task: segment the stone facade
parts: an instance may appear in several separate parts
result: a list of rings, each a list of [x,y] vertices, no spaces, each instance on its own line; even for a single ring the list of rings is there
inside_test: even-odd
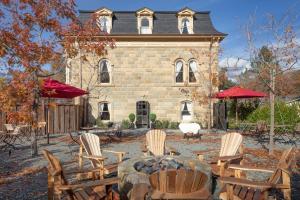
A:
[[[150,105],[150,112],[157,114],[157,119],[178,122],[182,121],[181,112],[181,101],[192,101],[192,121],[200,122],[203,127],[207,126],[209,118],[209,107],[208,102],[200,102],[192,97],[193,91],[196,91],[206,97],[208,97],[210,85],[209,76],[210,68],[213,75],[217,73],[219,42],[214,42],[211,49],[209,41],[199,41],[193,42],[189,41],[157,42],[148,41],[132,42],[121,41],[116,43],[116,48],[109,50],[107,56],[103,57],[108,60],[111,66],[110,73],[111,83],[100,84],[97,80],[98,66],[99,61],[104,58],[93,57],[91,54],[89,58],[93,60],[92,64],[81,62],[77,59],[69,61],[70,73],[70,84],[84,89],[89,88],[90,92],[90,96],[89,100],[91,113],[94,119],[98,117],[99,113],[99,102],[108,102],[110,105],[110,121],[117,122],[127,119],[130,113],[136,113],[136,103],[139,101],[147,101]],[[184,63],[184,77],[187,81],[188,73],[188,62],[192,59],[196,60],[197,64],[196,83],[175,83],[175,61],[181,59]],[[214,86],[211,92],[216,92],[218,87]]]

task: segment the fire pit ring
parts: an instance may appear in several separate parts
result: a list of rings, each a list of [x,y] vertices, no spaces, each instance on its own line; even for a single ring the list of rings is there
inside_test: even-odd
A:
[[[209,165],[194,158],[181,156],[165,156],[159,157],[147,156],[147,157],[144,156],[140,157],[132,158],[121,163],[118,167],[118,175],[120,179],[119,190],[121,195],[121,199],[129,198],[131,189],[134,184],[143,183],[147,183],[150,187],[149,177],[150,175],[163,169],[174,169],[178,170],[182,169],[189,170],[197,170],[202,172],[208,178],[204,184],[203,188],[204,186],[210,193],[212,186],[212,178],[211,169]],[[153,167],[154,165],[154,169],[150,169],[149,167]]]

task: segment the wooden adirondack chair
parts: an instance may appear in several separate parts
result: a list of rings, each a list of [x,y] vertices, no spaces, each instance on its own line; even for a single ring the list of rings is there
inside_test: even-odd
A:
[[[79,159],[79,166],[81,170],[83,166],[82,158],[86,158],[90,160],[93,167],[96,168],[102,168],[103,170],[104,171],[100,172],[100,177],[101,177],[105,174],[110,174],[108,173],[116,172],[118,164],[119,163],[123,161],[123,156],[127,153],[125,152],[120,152],[108,150],[101,150],[100,142],[100,138],[96,135],[91,133],[85,133],[80,136],[81,146],[80,145]],[[118,163],[105,166],[104,161],[106,158],[102,156],[102,151],[116,154],[118,159]],[[87,155],[83,155],[83,148],[84,148]]]
[[[72,174],[85,173],[88,171],[66,171],[62,166],[60,161],[53,154],[46,150],[43,150],[44,157],[48,160],[48,200],[58,200],[64,198],[65,196],[69,199],[80,200],[99,199],[104,200],[111,200],[112,198],[111,188],[113,184],[117,184],[119,182],[119,178],[115,177],[116,178],[110,178],[99,180],[86,182],[82,182],[74,184],[70,184],[66,177],[66,176]]]
[[[183,170],[185,169],[178,170],[170,169],[168,170],[161,170],[150,175],[149,180],[151,185],[151,189],[149,189],[149,185],[143,183],[134,185],[131,193],[131,200],[140,200],[145,199],[146,195],[151,196],[151,199],[183,199],[204,200],[213,199],[209,191],[205,186],[205,184],[208,178],[205,174],[200,171],[196,170]]]
[[[267,200],[270,189],[277,189],[282,191],[284,196],[285,200],[291,200],[291,184],[290,186],[291,178],[291,165],[294,158],[294,148],[291,148],[284,151],[275,170],[263,168],[252,167],[248,166],[234,165],[229,165],[228,167],[235,170],[235,177],[222,177],[218,179],[223,183],[226,184],[220,194],[220,198],[224,200],[241,200],[245,199],[250,200]],[[269,172],[273,172],[267,182],[252,181],[247,179],[240,178],[240,171],[252,171]]]
[[[211,162],[212,166],[213,165],[217,164],[217,166],[213,166],[213,174],[221,176],[225,176],[225,171],[226,165],[233,163],[235,164],[240,162],[243,158],[242,150],[242,146],[241,146],[243,138],[241,134],[234,132],[232,133],[228,133],[223,136],[222,135],[221,143],[221,147],[220,151],[219,156],[216,161]],[[194,152],[198,157],[200,161],[203,161],[203,152],[199,151],[194,151]],[[237,154],[238,150],[240,150],[240,154]]]
[[[155,129],[148,131],[146,135],[146,145],[144,145],[143,150],[145,157],[149,152],[151,155],[158,156],[162,156],[166,154],[166,150],[168,150],[170,154],[170,155],[174,155],[176,152],[176,150],[170,147],[167,147],[165,143],[166,137],[166,133],[163,131],[158,129]]]

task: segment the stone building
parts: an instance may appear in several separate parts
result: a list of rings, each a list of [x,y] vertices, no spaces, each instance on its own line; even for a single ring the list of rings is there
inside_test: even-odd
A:
[[[166,120],[174,122],[189,121],[198,121],[204,127],[208,125],[211,111],[210,101],[200,99],[207,99],[210,94],[217,91],[217,84],[212,84],[210,80],[216,79],[217,73],[219,44],[226,35],[216,30],[211,21],[209,12],[197,12],[185,7],[178,11],[155,11],[145,8],[135,11],[113,11],[106,8],[101,8],[94,11],[80,11],[80,18],[82,22],[86,21],[92,13],[97,12],[99,16],[99,28],[115,40],[116,48],[109,50],[107,55],[103,57],[88,57],[94,60],[96,68],[75,59],[69,61],[69,65],[66,71],[67,83],[84,89],[89,88],[90,93],[89,97],[90,111],[94,119],[100,118],[104,121],[120,122],[128,117],[130,113],[136,114],[138,126],[149,126],[149,113],[155,113],[158,120]]]

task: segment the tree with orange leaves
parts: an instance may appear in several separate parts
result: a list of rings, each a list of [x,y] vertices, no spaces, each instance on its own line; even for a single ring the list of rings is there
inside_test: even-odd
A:
[[[94,52],[99,55],[105,54],[107,46],[112,46],[113,42],[106,38],[99,40],[94,39],[94,36],[101,34],[99,27],[90,25],[96,23],[97,16],[93,16],[91,20],[86,24],[80,24],[76,16],[76,6],[74,0],[0,0],[0,75],[2,76],[0,96],[0,105],[1,111],[7,113],[8,121],[12,123],[28,123],[33,126],[32,143],[32,155],[37,155],[38,151],[37,146],[37,131],[36,127],[38,118],[38,109],[42,84],[42,79],[60,72],[65,65],[66,57],[77,57],[80,49],[89,52]],[[49,72],[49,67],[53,68],[55,72]]]

